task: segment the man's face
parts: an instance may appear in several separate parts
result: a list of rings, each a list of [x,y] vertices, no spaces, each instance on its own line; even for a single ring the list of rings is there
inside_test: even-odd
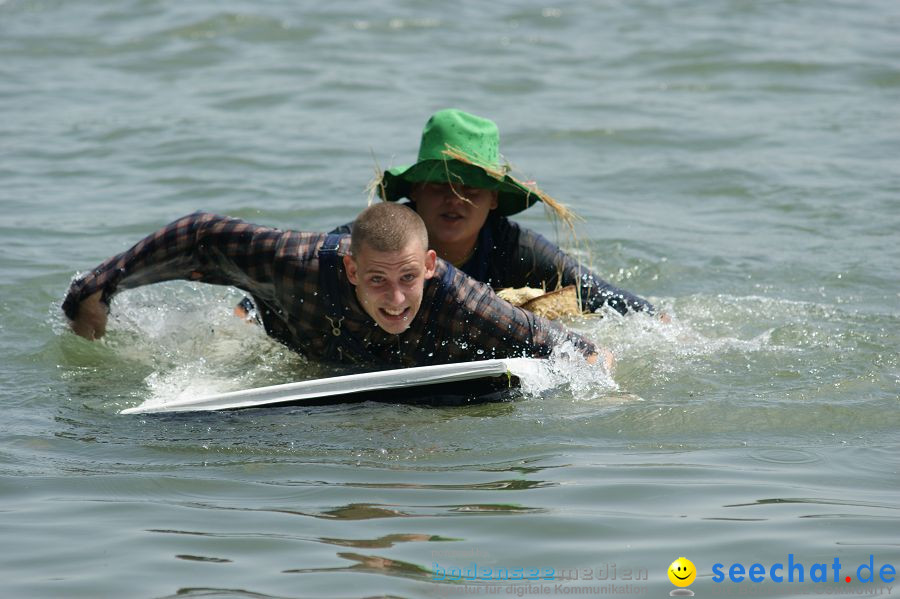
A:
[[[425,223],[431,243],[434,247],[441,248],[448,245],[474,245],[490,211],[498,206],[497,195],[495,191],[455,184],[443,183],[424,183],[415,185],[410,195],[416,205],[416,210]]]
[[[348,278],[355,287],[357,297],[364,310],[385,331],[392,334],[402,333],[410,326],[421,305],[425,280],[435,275],[436,255],[434,251],[425,249],[420,241],[414,239],[398,252],[379,252],[364,244],[358,255],[343,257]]]

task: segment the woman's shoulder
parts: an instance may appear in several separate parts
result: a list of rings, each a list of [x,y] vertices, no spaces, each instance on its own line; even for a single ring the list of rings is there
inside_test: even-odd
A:
[[[495,241],[501,240],[512,241],[517,241],[522,231],[525,230],[522,226],[505,216],[491,215],[488,219],[486,224],[490,229],[493,235]]]
[[[499,216],[492,219],[492,229],[495,241],[500,241],[508,247],[512,245],[523,246],[530,248],[543,247],[548,246],[557,247],[548,240],[543,235],[504,216]]]

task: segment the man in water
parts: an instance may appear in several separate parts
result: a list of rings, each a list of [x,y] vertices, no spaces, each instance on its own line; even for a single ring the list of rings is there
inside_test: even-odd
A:
[[[402,205],[383,203],[368,207],[356,218],[352,235],[305,233],[253,225],[242,220],[200,212],[181,218],[106,261],[72,284],[62,307],[75,333],[90,340],[105,335],[110,300],[117,291],[157,282],[180,279],[235,286],[263,300],[269,311],[265,320],[267,333],[296,351],[314,359],[381,366],[415,366],[517,356],[549,356],[555,347],[566,342],[590,363],[596,362],[598,349],[583,337],[497,298],[489,287],[471,279],[429,250],[426,227],[416,212]],[[603,351],[608,365],[612,355]]]

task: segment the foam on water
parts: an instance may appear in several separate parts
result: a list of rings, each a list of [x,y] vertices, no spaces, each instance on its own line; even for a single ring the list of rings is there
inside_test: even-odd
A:
[[[741,363],[762,359],[772,362],[803,359],[802,352],[814,345],[831,354],[847,345],[839,336],[827,336],[822,328],[823,314],[840,325],[847,316],[820,304],[757,296],[716,295],[658,301],[661,308],[672,316],[669,324],[647,314],[634,314],[624,317],[611,311],[570,320],[564,323],[613,352],[617,363],[611,373],[602,364],[586,367],[573,347],[559,346],[540,374],[523,380],[522,390],[526,398],[542,397],[550,392],[586,402],[607,400],[615,404],[628,397],[639,398],[649,383],[694,376],[722,360]],[[308,362],[267,337],[261,327],[246,324],[232,315],[233,306],[241,296],[236,289],[177,282],[127,291],[116,298],[105,343],[119,361],[151,369],[144,381],[146,391],[137,394],[146,402],[154,405],[181,398],[193,397],[337,374],[334,370]]]
[[[228,380],[214,374],[204,371],[205,362],[200,361],[196,363],[185,365],[164,373],[154,372],[144,380],[150,395],[142,402],[141,407],[148,408],[165,407],[168,403],[184,399],[203,397],[237,390],[233,380]]]
[[[137,394],[148,405],[158,405],[181,398],[202,396],[295,380],[309,376],[306,360],[268,338],[263,329],[234,317],[233,308],[242,295],[238,290],[213,286],[175,282],[131,290],[120,294],[115,298],[105,342],[119,360],[146,365],[151,371],[144,379],[145,390]]]
[[[878,409],[855,410],[851,404],[891,401],[898,376],[897,338],[890,331],[896,315],[866,313],[826,304],[759,295],[697,294],[681,298],[654,298],[654,302],[673,319],[669,324],[647,314],[586,316],[564,323],[613,352],[617,362],[611,374],[600,365],[586,366],[571,347],[559,348],[544,370],[523,380],[521,400],[514,403],[523,416],[546,422],[585,421],[586,430],[595,431],[598,416],[617,434],[641,434],[650,430],[661,439],[680,436],[684,425],[726,441],[752,423],[758,434],[830,428],[844,435],[882,428],[884,421]],[[241,294],[238,290],[192,283],[174,282],[124,292],[115,299],[108,335],[102,342],[85,349],[82,342],[63,336],[73,362],[83,367],[62,373],[77,388],[96,385],[96,397],[87,402],[106,412],[141,405],[155,406],[176,400],[346,373],[308,361],[268,338],[260,327],[246,324],[231,314]]]
[[[586,364],[579,352],[571,342],[565,342],[554,349],[544,368],[537,369],[535,374],[522,380],[522,392],[528,397],[541,397],[551,391],[555,393],[566,391],[579,401],[587,401],[605,396],[619,389],[613,377],[615,367],[610,371],[606,366],[602,357],[593,365]]]

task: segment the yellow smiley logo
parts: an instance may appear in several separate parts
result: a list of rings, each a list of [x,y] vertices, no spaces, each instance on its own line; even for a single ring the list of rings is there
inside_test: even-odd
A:
[[[678,557],[669,567],[668,572],[668,576],[673,585],[680,587],[687,587],[695,580],[696,574],[696,569],[693,563],[684,557]]]

